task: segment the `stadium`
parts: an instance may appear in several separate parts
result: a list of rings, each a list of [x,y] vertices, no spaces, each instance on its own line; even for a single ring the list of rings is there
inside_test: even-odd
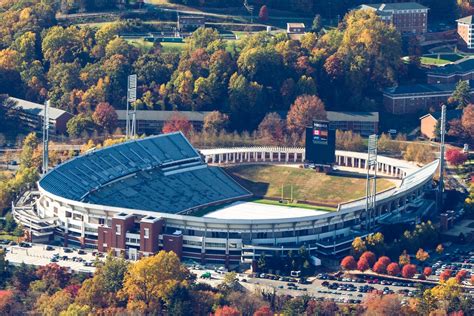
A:
[[[392,183],[375,195],[376,207],[371,212],[366,212],[366,200],[364,196],[337,203],[333,210],[315,207],[280,205],[285,203],[259,203],[247,185],[219,166],[300,165],[305,161],[305,148],[268,147],[219,148],[196,150],[180,132],[137,139],[87,152],[52,169],[38,181],[37,189],[23,194],[13,206],[13,216],[26,227],[33,241],[59,240],[63,245],[97,249],[101,252],[112,251],[134,260],[161,250],[173,250],[184,260],[229,266],[252,263],[263,251],[266,255],[298,249],[303,245],[316,257],[339,256],[349,249],[355,236],[366,236],[385,223],[392,224],[417,221],[434,207],[434,202],[427,197],[433,189],[433,179],[439,164],[438,159],[421,167],[402,160],[379,156],[377,162],[378,175]],[[350,173],[366,174],[367,153],[336,151],[336,167]],[[352,190],[350,185],[339,189],[344,193]]]

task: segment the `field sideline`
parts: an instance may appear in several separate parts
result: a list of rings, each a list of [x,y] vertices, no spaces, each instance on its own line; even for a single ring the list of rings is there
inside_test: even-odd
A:
[[[279,199],[282,195],[282,185],[284,189],[283,199],[291,199],[291,186],[293,186],[293,200],[300,206],[306,203],[317,204],[336,207],[339,203],[365,197],[366,181],[363,175],[353,177],[321,174],[309,169],[304,169],[270,165],[256,165],[250,165],[230,166],[223,168],[243,186],[250,191],[257,197]],[[377,179],[377,188],[378,192],[394,187],[394,183],[386,179]]]

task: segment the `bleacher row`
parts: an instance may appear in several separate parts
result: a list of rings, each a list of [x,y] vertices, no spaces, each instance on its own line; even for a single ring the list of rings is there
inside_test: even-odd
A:
[[[119,181],[106,186],[100,190],[92,192],[87,198],[87,202],[98,204],[106,204],[112,206],[143,210],[155,211],[175,214],[181,212],[203,205],[219,201],[234,199],[246,196],[249,194],[217,167],[209,167],[203,164],[203,168],[196,169],[165,176],[161,170],[157,169],[140,172],[136,176]]]
[[[249,194],[219,169],[210,168],[203,164],[198,154],[180,132],[131,141],[88,153],[65,163],[54,169],[40,180],[40,186],[48,192],[69,199],[91,203],[173,213],[216,201],[230,199]],[[179,170],[165,177],[163,170]]]

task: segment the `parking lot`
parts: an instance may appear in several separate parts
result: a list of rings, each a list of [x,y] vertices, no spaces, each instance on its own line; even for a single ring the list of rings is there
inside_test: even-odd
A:
[[[7,251],[6,258],[11,264],[17,265],[24,263],[29,265],[42,266],[52,263],[56,263],[61,266],[65,267],[78,272],[92,273],[96,270],[93,264],[94,261],[101,258],[96,257],[91,251],[78,250],[70,248],[48,246],[44,245],[23,243],[23,244],[5,247]]]

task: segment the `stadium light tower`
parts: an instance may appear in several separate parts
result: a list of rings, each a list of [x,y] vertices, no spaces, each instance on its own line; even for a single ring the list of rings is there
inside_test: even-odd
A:
[[[366,190],[366,228],[370,229],[371,224],[372,216],[375,211],[376,203],[376,189],[377,167],[378,169],[377,160],[377,152],[378,136],[375,134],[369,136],[368,145],[368,154],[366,166],[367,171]],[[372,175],[371,171],[372,166],[374,170]]]
[[[130,103],[136,102],[137,88],[137,75],[133,74],[128,76],[127,93],[127,98],[126,121],[126,139],[130,138],[135,137],[136,133],[136,107],[133,108],[132,112],[129,111]]]
[[[42,174],[46,174],[48,170],[48,164],[49,164],[48,160],[49,152],[48,148],[49,138],[49,110],[50,102],[51,101],[47,100],[44,105],[43,126],[43,145]]]
[[[445,164],[444,160],[445,152],[445,144],[446,122],[446,105],[442,105],[441,111],[440,134],[440,155],[439,160],[440,158],[439,171],[439,179],[437,197],[437,206],[438,212],[441,208],[443,203],[444,179],[444,172]]]

